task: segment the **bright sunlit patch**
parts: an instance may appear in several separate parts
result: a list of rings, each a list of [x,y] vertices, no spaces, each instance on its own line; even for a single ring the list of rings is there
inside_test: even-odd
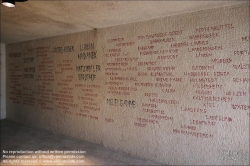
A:
[[[11,7],[15,7],[15,4],[8,2],[4,2],[2,3],[4,6]]]

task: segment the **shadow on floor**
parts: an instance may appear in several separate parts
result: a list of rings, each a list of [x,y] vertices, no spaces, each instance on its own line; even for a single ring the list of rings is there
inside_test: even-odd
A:
[[[6,119],[1,121],[1,165],[162,165],[162,164],[129,155],[125,153],[114,151],[96,144],[67,137],[57,134],[52,133],[44,130],[32,128],[15,122]]]

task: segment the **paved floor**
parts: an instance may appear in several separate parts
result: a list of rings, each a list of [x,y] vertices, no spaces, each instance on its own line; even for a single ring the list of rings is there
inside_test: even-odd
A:
[[[78,140],[60,135],[54,134],[50,132],[43,130],[34,129],[24,125],[7,120],[1,120],[1,165],[162,165],[158,163],[129,155],[125,153],[114,151],[92,143]],[[61,154],[61,152],[65,153],[67,151],[71,151],[66,154]]]

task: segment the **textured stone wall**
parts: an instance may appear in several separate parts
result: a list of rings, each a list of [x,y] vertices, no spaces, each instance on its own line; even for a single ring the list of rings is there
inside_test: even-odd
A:
[[[61,36],[7,45],[7,118],[27,124],[77,138],[97,143],[110,148],[167,164],[183,165],[188,164],[206,164],[210,165],[229,164],[241,165],[249,163],[249,67],[249,4],[241,5],[203,11],[142,22]]]

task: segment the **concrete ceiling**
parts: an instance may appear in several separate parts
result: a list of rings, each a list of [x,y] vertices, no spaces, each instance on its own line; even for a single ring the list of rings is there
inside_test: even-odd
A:
[[[101,28],[141,21],[164,17],[172,15],[176,15],[196,11],[233,5],[247,2],[245,1],[233,0],[225,1],[203,1],[205,0],[197,1],[152,1],[118,1],[92,1],[78,0],[64,1],[66,0],[56,1],[49,0],[45,1],[29,0],[26,2],[17,2],[15,8],[8,8],[2,5],[1,6],[1,43],[11,43],[35,39],[61,35],[89,30],[96,28]]]

